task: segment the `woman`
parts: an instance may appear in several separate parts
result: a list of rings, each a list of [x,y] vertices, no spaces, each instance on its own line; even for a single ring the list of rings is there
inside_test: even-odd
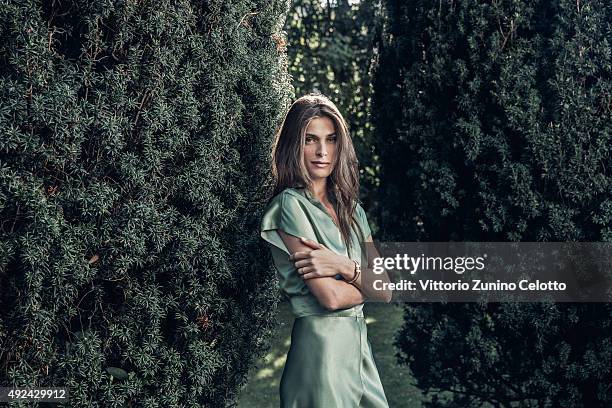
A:
[[[295,319],[291,337],[291,344],[280,385],[281,407],[312,408],[389,407],[372,354],[362,310],[365,298],[361,286],[362,242],[372,240],[365,212],[357,202],[359,185],[357,161],[346,123],[333,103],[321,95],[307,95],[295,101],[290,108],[276,137],[273,149],[273,174],[275,178],[275,191],[262,220],[261,235],[270,245],[281,288],[289,298]],[[390,301],[390,292],[378,293],[382,301]]]

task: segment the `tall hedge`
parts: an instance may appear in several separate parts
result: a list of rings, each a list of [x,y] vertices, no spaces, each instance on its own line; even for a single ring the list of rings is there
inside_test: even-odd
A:
[[[612,8],[607,1],[541,0],[461,1],[386,1],[386,32],[381,40],[373,106],[377,138],[376,149],[381,159],[381,185],[376,214],[386,239],[413,241],[612,241],[612,31]],[[612,400],[612,306],[608,304],[496,304],[481,306],[474,304],[406,305],[405,327],[398,337],[401,362],[409,364],[423,389],[448,390],[456,392],[448,402],[434,398],[433,406],[480,406],[485,400],[497,406],[544,406],[585,407],[608,406]]]
[[[287,6],[285,0],[194,1],[127,1],[43,1],[2,1],[0,19],[0,385],[70,387],[70,406],[214,407],[231,403],[270,331],[276,297],[274,275],[257,234],[261,186],[267,176],[269,144],[287,101],[288,79],[281,31]]]

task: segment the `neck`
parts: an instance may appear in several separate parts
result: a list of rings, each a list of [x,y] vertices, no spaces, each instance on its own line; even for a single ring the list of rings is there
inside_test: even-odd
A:
[[[317,199],[321,202],[324,203],[328,201],[327,196],[327,178],[322,178],[324,179],[314,180],[312,184],[312,193],[316,199]]]

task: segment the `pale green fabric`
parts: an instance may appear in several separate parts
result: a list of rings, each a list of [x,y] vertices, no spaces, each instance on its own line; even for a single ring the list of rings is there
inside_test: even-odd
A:
[[[363,239],[360,233],[353,231],[350,257],[341,238],[340,231],[323,205],[306,190],[289,188],[285,190],[271,200],[261,222],[261,236],[269,243],[282,292],[289,298],[295,319],[291,337],[291,344],[280,385],[281,408],[306,408],[351,407],[370,408],[389,407],[372,354],[361,304],[350,308],[331,312],[322,307],[297,272],[293,263],[288,259],[289,253],[276,230],[280,229],[289,234],[310,239],[320,243],[335,252],[361,262],[361,242],[371,234],[363,207],[357,205],[356,218],[363,232]]]

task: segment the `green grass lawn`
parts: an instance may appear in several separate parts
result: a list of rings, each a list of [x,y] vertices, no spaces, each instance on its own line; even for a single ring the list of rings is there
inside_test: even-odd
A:
[[[395,334],[401,325],[403,313],[401,305],[376,303],[366,303],[364,310],[368,327],[368,337],[372,346],[374,356],[388,401],[391,408],[405,408],[422,407],[421,403],[426,398],[419,389],[414,386],[414,380],[411,376],[408,368],[404,366],[400,367],[396,364],[395,351],[393,344]],[[290,344],[290,337],[293,319],[288,302],[281,302],[278,318],[279,322],[270,350],[250,372],[248,382],[241,392],[238,408],[275,408],[279,407],[278,389],[286,357]]]

